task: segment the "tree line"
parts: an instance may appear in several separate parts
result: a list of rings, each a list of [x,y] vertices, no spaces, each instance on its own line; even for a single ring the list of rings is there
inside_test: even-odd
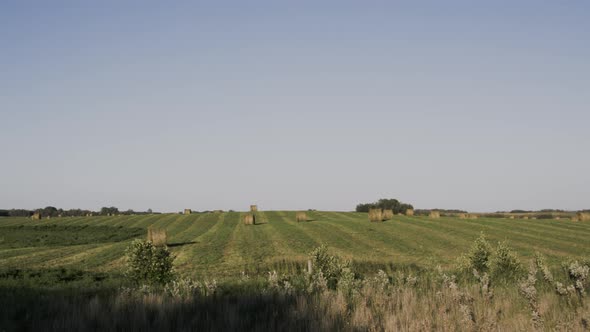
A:
[[[41,218],[50,217],[78,217],[92,215],[100,215],[104,216],[113,215],[126,215],[149,214],[154,212],[150,209],[144,212],[142,211],[135,211],[131,209],[121,211],[116,207],[102,207],[99,211],[95,211],[83,209],[72,209],[66,210],[50,206],[46,206],[48,207],[30,210],[26,209],[9,209],[0,210],[0,216],[9,217],[29,217],[35,214],[39,214]]]

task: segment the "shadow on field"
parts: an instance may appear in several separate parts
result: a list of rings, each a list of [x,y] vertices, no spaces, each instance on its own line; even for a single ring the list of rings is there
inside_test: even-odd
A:
[[[171,248],[178,247],[189,245],[196,244],[199,242],[195,241],[189,241],[191,242],[186,242],[172,243],[166,245]]]
[[[310,296],[266,294],[253,294],[198,296],[180,299],[161,295],[132,295],[116,290],[105,292],[86,292],[82,290],[45,290],[25,288],[8,288],[0,287],[0,330],[5,331],[227,331],[288,331],[341,330],[345,329],[344,317],[331,317],[326,320],[327,312],[318,308],[318,299]]]

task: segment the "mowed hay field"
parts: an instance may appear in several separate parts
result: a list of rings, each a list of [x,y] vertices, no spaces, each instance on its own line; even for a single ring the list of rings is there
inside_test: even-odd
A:
[[[243,213],[235,212],[223,213],[163,214],[128,216],[64,218],[33,220],[26,218],[0,218],[0,269],[23,269],[70,268],[101,272],[121,272],[124,267],[124,251],[134,238],[145,238],[149,226],[167,230],[169,247],[176,257],[175,264],[178,273],[195,277],[233,277],[245,272],[249,274],[262,274],[272,270],[291,272],[303,269],[310,250],[325,243],[333,253],[352,260],[361,270],[382,269],[388,271],[400,266],[414,265],[419,267],[451,267],[462,253],[466,252],[482,230],[492,243],[506,239],[524,260],[538,251],[546,256],[550,263],[557,264],[567,257],[590,257],[590,222],[572,222],[568,220],[540,220],[480,219],[439,218],[396,216],[391,220],[380,223],[370,223],[366,213],[307,211],[308,222],[296,222],[296,211],[266,211],[257,213],[256,225],[245,225],[242,220]]]

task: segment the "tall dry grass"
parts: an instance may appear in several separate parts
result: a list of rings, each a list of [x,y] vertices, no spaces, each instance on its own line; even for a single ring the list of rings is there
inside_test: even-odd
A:
[[[49,331],[112,331],[116,330],[133,331],[152,331],[193,330],[216,331],[224,330],[257,331],[431,331],[532,331],[536,330],[587,331],[590,323],[590,306],[585,302],[576,306],[550,291],[537,292],[538,323],[534,320],[527,300],[512,288],[486,289],[479,284],[460,285],[450,277],[425,289],[421,283],[404,276],[398,281],[384,283],[377,278],[369,279],[361,288],[352,293],[343,291],[295,292],[286,288],[269,289],[255,293],[235,294],[214,293],[209,295],[195,294],[187,296],[175,296],[159,291],[151,291],[130,293],[123,291],[116,294],[87,296],[80,295],[70,296],[47,293],[27,303],[20,299],[15,302],[19,308],[9,308],[8,312],[28,319],[12,322],[0,321],[6,329],[18,328]]]

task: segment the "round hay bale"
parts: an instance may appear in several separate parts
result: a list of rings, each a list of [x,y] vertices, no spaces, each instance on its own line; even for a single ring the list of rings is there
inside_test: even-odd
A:
[[[467,214],[465,213],[459,213],[458,216],[459,219],[467,219]]]
[[[306,212],[300,211],[301,212],[296,212],[296,221],[299,222],[304,222],[308,221],[308,218]]]
[[[405,211],[405,215],[408,216],[414,216],[414,210],[412,209],[408,209]]]
[[[393,219],[394,215],[393,210],[389,209],[384,209],[382,213],[382,217],[383,221],[389,220]]]
[[[588,213],[578,212],[577,215],[578,221],[589,221],[590,219],[590,213]]]
[[[39,212],[35,212],[31,217],[32,220],[40,220],[41,218],[41,216]]]
[[[254,214],[247,214],[243,216],[243,221],[245,225],[255,225],[256,219]]]
[[[382,222],[383,220],[382,210],[379,208],[371,208],[369,211],[368,218],[369,216],[369,221],[374,222]]]
[[[147,239],[150,243],[151,241],[154,246],[166,246],[167,242],[167,233],[165,229],[161,229],[155,228],[150,226],[149,228],[148,226],[148,232]]]
[[[440,212],[438,211],[431,211],[429,215],[429,217],[433,219],[437,219],[440,218]]]

